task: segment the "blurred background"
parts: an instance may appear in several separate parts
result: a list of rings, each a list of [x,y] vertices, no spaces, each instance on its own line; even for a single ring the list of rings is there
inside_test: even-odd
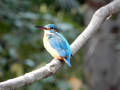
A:
[[[65,36],[69,42],[71,44],[76,38],[84,29],[89,23],[90,20],[95,11],[102,6],[108,4],[112,0],[0,0],[0,82],[13,78],[17,77],[26,73],[34,70],[41,67],[50,62],[52,58],[44,48],[42,41],[43,36],[43,32],[35,28],[35,25],[43,25],[47,24],[52,23],[56,24],[59,29],[61,34]],[[120,51],[120,13],[114,15],[102,25],[100,29],[87,43],[82,50],[81,50],[71,59],[72,67],[70,68],[66,65],[61,69],[55,75],[31,84],[17,89],[18,90],[120,90]]]

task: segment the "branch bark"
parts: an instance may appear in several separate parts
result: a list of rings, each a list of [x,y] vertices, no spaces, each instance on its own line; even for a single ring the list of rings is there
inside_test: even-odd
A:
[[[120,0],[114,0],[114,1],[107,5],[103,7],[102,7],[96,11],[91,20],[88,26],[87,27],[77,38],[71,45],[72,55],[73,55],[79,51],[80,49],[88,40],[99,28],[103,22],[107,19],[107,17],[119,11],[120,9]],[[6,81],[0,82],[0,90],[10,90],[18,88],[23,86],[37,81],[50,76],[57,72],[63,65],[63,63],[58,60],[54,60],[54,58],[52,61],[39,69],[33,71],[25,74],[25,75],[12,79],[10,79]]]

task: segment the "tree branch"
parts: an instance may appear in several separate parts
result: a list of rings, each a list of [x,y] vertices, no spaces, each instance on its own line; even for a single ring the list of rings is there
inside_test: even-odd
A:
[[[102,23],[106,20],[107,17],[114,13],[118,12],[120,9],[120,0],[114,0],[114,1],[107,5],[97,10],[93,16],[91,20],[91,21],[87,27],[77,38],[72,44],[71,46],[72,54],[73,55],[80,50],[80,49],[87,41],[100,27]],[[48,77],[52,75],[60,69],[63,65],[63,63],[58,60],[54,60],[54,58],[51,62],[44,66],[39,69],[33,71],[25,74],[25,75],[12,79],[2,82],[0,82],[0,90],[9,90],[18,88],[23,86],[34,82],[44,78]]]

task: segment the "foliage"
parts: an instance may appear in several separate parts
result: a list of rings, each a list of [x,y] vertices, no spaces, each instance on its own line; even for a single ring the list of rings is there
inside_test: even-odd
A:
[[[12,0],[1,0],[0,3],[0,81],[2,81],[19,76],[24,74],[42,66],[48,63],[52,58],[45,50],[42,43],[43,32],[42,32],[38,30],[33,26],[38,25],[44,25],[50,23],[55,23],[61,31],[62,34],[67,38],[70,43],[78,36],[83,29],[83,14],[79,11],[80,6],[79,2],[75,0],[66,0],[64,3],[64,0]],[[46,79],[42,81],[37,82],[19,89],[17,90],[35,90],[33,89],[40,90],[58,90],[56,89],[65,90],[69,90],[72,88],[69,81],[72,76],[76,77],[81,80],[83,77],[82,56],[82,52],[80,52],[71,59],[72,66],[70,69],[66,64],[65,67],[53,76]],[[84,84],[82,88],[84,89]]]

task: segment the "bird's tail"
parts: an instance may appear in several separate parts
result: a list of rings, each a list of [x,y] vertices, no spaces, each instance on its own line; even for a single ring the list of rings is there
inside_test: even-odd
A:
[[[69,59],[66,59],[64,58],[65,63],[70,67],[71,67],[71,64]]]

